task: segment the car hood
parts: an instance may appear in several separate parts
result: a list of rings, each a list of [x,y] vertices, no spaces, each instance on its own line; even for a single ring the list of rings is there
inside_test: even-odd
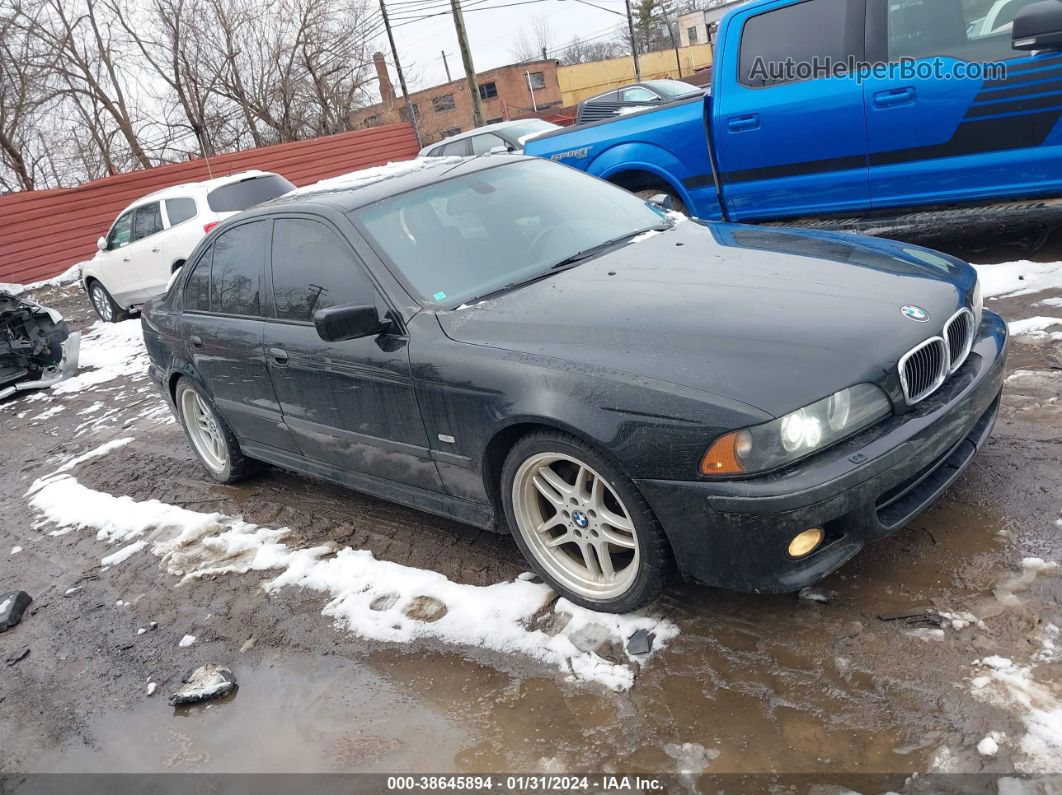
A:
[[[887,383],[899,358],[916,344],[941,332],[944,323],[960,306],[977,279],[973,269],[961,261],[914,246],[846,235],[687,221],[666,232],[647,235],[571,269],[480,302],[438,314],[444,331],[454,340],[610,368],[739,400],[777,417],[859,382]],[[914,322],[900,311],[909,304],[928,311],[929,322]]]

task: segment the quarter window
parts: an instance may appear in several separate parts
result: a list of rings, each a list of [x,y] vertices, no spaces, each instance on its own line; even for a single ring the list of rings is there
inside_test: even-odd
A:
[[[622,94],[624,102],[656,102],[660,101],[660,97],[650,90],[640,86],[625,89]]]
[[[150,236],[162,230],[162,223],[160,206],[158,201],[135,208],[134,213],[134,229],[133,240],[139,240]]]
[[[109,250],[120,248],[128,244],[132,239],[133,217],[133,211],[130,210],[119,217],[109,232],[107,240],[107,246]]]
[[[786,75],[785,64],[791,63],[798,67],[803,64],[845,63],[850,56],[859,59],[863,51],[856,52],[850,44],[862,33],[862,20],[850,12],[850,0],[808,0],[751,17],[745,24],[741,41],[739,76],[743,84],[755,87],[771,86],[795,81]]]
[[[181,223],[194,217],[198,213],[194,199],[187,197],[179,197],[165,200],[166,213],[171,227]]]
[[[315,311],[333,306],[376,303],[374,290],[351,249],[332,229],[320,222],[303,219],[276,219],[272,249],[272,284],[277,319],[311,323]]]
[[[222,233],[213,243],[213,262],[210,283],[210,304],[212,312],[229,315],[257,316],[261,314],[260,291],[262,266],[269,252],[270,221],[256,221],[237,226]]]
[[[467,138],[461,140],[452,142],[442,147],[437,152],[438,155],[445,156],[466,156],[469,152],[469,142]]]
[[[209,289],[211,265],[213,253],[213,245],[211,245],[196,262],[193,270],[189,276],[184,289],[183,300],[183,308],[188,311],[209,311],[210,307],[209,301],[210,293]]]
[[[1037,0],[956,0],[952,2],[937,0],[876,0],[888,3],[888,56],[890,60],[947,56],[973,62],[987,62],[1022,57],[1025,53],[1012,49],[1012,31],[1014,18],[1018,12]]]

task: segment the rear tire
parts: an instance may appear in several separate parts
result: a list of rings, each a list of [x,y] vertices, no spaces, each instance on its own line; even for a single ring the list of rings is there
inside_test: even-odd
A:
[[[102,283],[96,280],[91,280],[88,284],[88,295],[93,308],[100,320],[110,323],[116,323],[129,319],[130,315],[129,311],[118,305],[111,296]]]
[[[236,437],[205,392],[191,379],[181,378],[176,385],[175,400],[178,416],[199,462],[212,478],[221,483],[235,483],[261,470],[261,463],[243,455]]]
[[[644,606],[659,596],[670,577],[674,562],[669,542],[648,505],[629,478],[581,440],[562,432],[540,431],[521,438],[509,453],[502,468],[502,500],[507,520],[519,548],[536,573],[562,596],[580,606],[603,612],[624,613]]]
[[[682,199],[669,188],[658,188],[656,189],[649,189],[636,191],[635,195],[647,201],[660,194],[667,195],[671,200],[671,210],[688,216],[688,211]]]

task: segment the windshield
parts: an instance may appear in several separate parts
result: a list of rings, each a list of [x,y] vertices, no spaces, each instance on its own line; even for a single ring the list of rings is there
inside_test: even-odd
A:
[[[425,303],[448,307],[548,274],[554,266],[587,250],[668,223],[667,218],[627,191],[567,167],[542,160],[522,160],[441,181],[355,210],[352,215]]]
[[[656,91],[670,98],[689,95],[703,92],[703,89],[688,83],[676,80],[656,80],[647,82],[643,84],[650,87]]]

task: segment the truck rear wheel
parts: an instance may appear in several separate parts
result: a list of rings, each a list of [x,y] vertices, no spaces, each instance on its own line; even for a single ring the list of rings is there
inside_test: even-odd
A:
[[[663,194],[671,198],[671,210],[683,214],[688,214],[688,211],[682,199],[675,194],[673,190],[661,187],[662,188],[640,190],[635,192],[635,195],[647,201],[658,195]]]

